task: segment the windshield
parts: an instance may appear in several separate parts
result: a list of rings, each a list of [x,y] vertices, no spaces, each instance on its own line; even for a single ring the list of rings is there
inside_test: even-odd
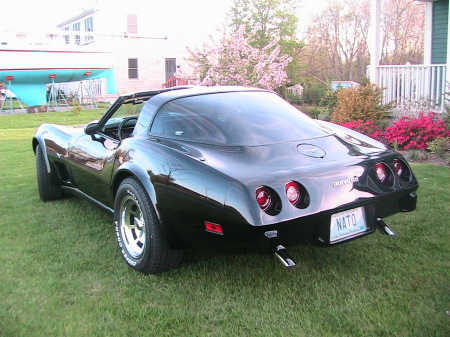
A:
[[[151,128],[151,133],[155,135],[210,144],[256,146],[291,141],[298,141],[327,135],[326,131],[321,128],[310,118],[273,93],[267,92],[228,92],[187,97],[176,99],[163,105],[157,114]]]

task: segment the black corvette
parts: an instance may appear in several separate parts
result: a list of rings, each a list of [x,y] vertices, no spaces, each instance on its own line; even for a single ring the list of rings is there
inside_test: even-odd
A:
[[[373,233],[377,227],[386,234],[394,234],[382,219],[395,213],[415,210],[418,183],[406,161],[400,154],[372,139],[351,130],[326,122],[311,119],[271,92],[259,89],[238,87],[177,87],[169,89],[137,93],[119,97],[100,120],[81,127],[74,127],[46,124],[41,125],[33,139],[33,148],[36,154],[38,188],[41,199],[47,201],[61,198],[67,192],[83,197],[114,215],[115,233],[121,254],[130,267],[144,273],[157,273],[176,268],[180,262],[183,248],[243,246],[262,252],[274,252],[287,267],[295,265],[283,247],[298,244],[332,246]]]

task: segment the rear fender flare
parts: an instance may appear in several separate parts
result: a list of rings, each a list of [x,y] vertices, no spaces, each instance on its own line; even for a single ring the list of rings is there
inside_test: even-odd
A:
[[[161,229],[164,234],[168,244],[172,247],[176,246],[174,237],[168,232],[168,229],[165,224],[162,220],[161,215],[158,209],[157,204],[157,195],[154,187],[150,177],[147,171],[140,167],[131,163],[124,163],[115,174],[112,181],[112,191],[115,201],[115,197],[119,186],[122,181],[129,177],[134,177],[145,189],[149,196],[157,217],[161,225]]]
[[[135,177],[142,185],[145,189],[148,194],[153,205],[157,213],[156,202],[157,199],[155,190],[149,175],[145,170],[138,166],[131,163],[124,163],[115,173],[112,182],[112,191],[115,200],[116,193],[121,182],[125,179],[129,177]],[[158,216],[159,219],[159,213]]]

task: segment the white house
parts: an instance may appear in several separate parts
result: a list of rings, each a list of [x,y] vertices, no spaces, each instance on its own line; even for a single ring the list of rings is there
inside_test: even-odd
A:
[[[61,23],[56,27],[68,32],[63,36],[67,44],[93,44],[97,50],[108,51],[112,53],[118,95],[128,92],[149,90],[161,88],[174,74],[177,70],[187,74],[191,74],[191,68],[185,59],[188,55],[186,48],[188,41],[182,34],[166,35],[167,27],[155,23],[162,21],[155,18],[162,14],[155,10],[144,10],[141,1],[131,1],[123,6],[113,6],[107,1],[97,1],[96,7],[86,11],[72,18]],[[169,16],[165,24],[170,25],[171,21]]]
[[[420,110],[427,106],[434,111],[443,112],[445,107],[444,93],[450,89],[445,89],[450,81],[450,31],[449,0],[418,0],[426,3],[426,17],[424,57],[423,64],[415,65],[380,65],[380,57],[381,53],[380,46],[380,22],[381,0],[371,0],[371,40],[370,47],[371,63],[369,67],[369,73],[370,81],[385,89],[384,94],[384,103],[393,102],[399,110]]]

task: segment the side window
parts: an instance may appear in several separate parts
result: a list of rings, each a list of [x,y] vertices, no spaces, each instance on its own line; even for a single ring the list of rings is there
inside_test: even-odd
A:
[[[196,142],[222,144],[226,142],[226,137],[222,129],[221,123],[215,114],[202,106],[203,97],[189,97],[175,100],[165,104],[159,111],[154,120],[150,131],[153,135],[158,136],[187,140]]]
[[[134,116],[139,116],[140,113],[145,103],[144,102],[136,104],[130,103],[128,103],[122,104],[116,111],[111,118],[118,118]]]
[[[103,128],[103,133],[108,136],[114,139],[119,139],[118,130],[119,125],[125,118],[130,117],[138,117],[141,111],[145,104],[145,102],[141,101],[135,104],[131,101],[130,102],[122,104],[114,113],[107,122]],[[131,137],[136,123],[136,119],[133,119],[127,122],[126,122],[122,129],[121,139]]]

